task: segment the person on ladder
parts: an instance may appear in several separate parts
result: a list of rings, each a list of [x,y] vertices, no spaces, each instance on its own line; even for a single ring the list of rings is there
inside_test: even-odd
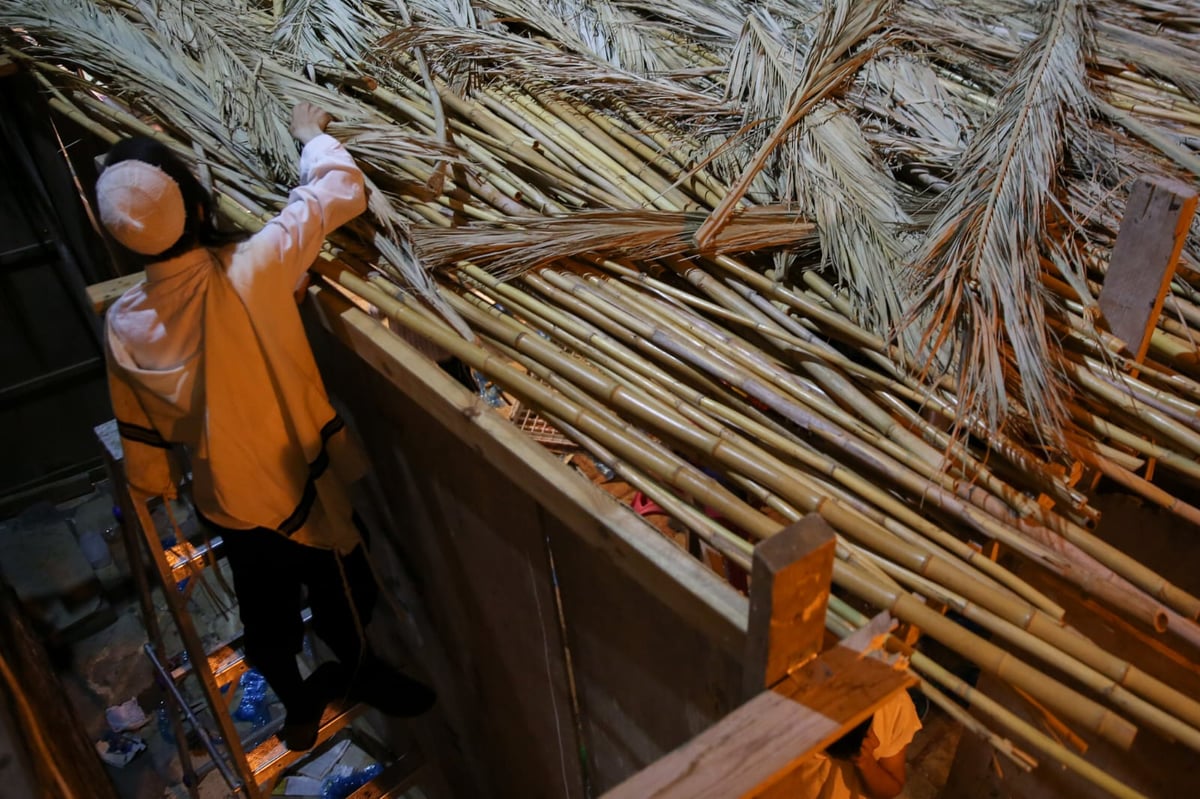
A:
[[[363,525],[352,507],[348,487],[365,473],[364,461],[328,400],[293,297],[329,233],[367,208],[363,174],[345,148],[325,131],[331,116],[308,102],[294,108],[290,131],[301,142],[300,181],[284,209],[255,235],[230,238],[215,228],[213,198],[169,148],[148,137],[127,138],[114,146],[96,185],[97,210],[103,226],[125,253],[145,267],[146,279],[120,297],[107,313],[105,332],[110,393],[122,440],[127,478],[136,500],[177,494],[170,449],[181,444],[191,459],[193,504],[205,526],[222,536],[239,605],[247,661],[263,675],[287,711],[281,738],[294,751],[313,747],[325,705],[344,696],[395,716],[416,716],[430,709],[436,700],[431,688],[389,667],[371,651],[363,634],[378,592],[362,542]],[[302,680],[296,658],[304,642],[300,599],[306,587],[314,629],[337,657]]]

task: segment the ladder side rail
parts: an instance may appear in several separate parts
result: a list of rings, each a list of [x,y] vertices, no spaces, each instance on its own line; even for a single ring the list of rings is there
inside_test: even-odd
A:
[[[228,754],[242,782],[241,786],[229,786],[237,793],[242,793],[250,799],[260,799],[256,781],[232,718],[225,704],[225,699],[208,664],[207,654],[190,614],[184,605],[184,598],[174,589],[175,581],[171,567],[162,548],[156,545],[155,527],[147,506],[148,497],[140,497],[126,486],[137,520],[143,531],[146,545],[159,576],[168,607],[179,631],[185,651],[192,665],[192,671],[199,681],[206,700],[216,720]]]
[[[100,427],[97,432],[114,497],[121,514],[119,527],[138,597],[141,614],[149,642],[159,660],[165,661],[166,650],[162,632],[153,603],[152,590],[146,572],[146,566],[136,529],[140,526],[125,479],[123,467],[112,446],[120,446],[106,439]],[[172,733],[175,739],[185,783],[190,799],[199,799],[198,779],[186,741],[186,736],[181,717],[182,709],[174,704],[174,697],[168,686],[164,685],[175,711],[168,713]]]

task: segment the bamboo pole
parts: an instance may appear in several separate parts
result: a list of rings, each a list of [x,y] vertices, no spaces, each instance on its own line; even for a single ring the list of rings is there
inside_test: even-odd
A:
[[[1043,543],[1054,543],[1057,537],[1052,531],[1036,526],[1028,520],[1014,520],[1021,532],[1015,533],[997,524],[993,516],[980,514],[949,496],[935,484],[923,484],[914,490],[938,502],[941,507],[955,509],[967,520],[1009,545],[1035,557],[1094,592],[1155,624],[1162,625],[1161,609],[1141,598],[1135,590],[1103,566],[1094,564],[1088,553],[1071,549],[1076,543],[1071,539],[1056,544],[1071,556],[1070,564],[1044,550],[1039,551],[1024,537],[1035,533]],[[902,478],[907,472],[864,447],[860,442],[831,427],[822,417],[800,411],[798,406],[781,401],[779,396],[766,390],[757,381],[725,368],[709,352],[683,346],[659,328],[640,325],[639,335],[685,359],[690,357],[709,371],[740,388],[811,431],[824,434],[841,447],[869,463],[883,464],[877,468],[894,479]],[[1071,528],[1069,532],[1135,573],[1143,567],[1107,545],[1085,534],[1082,528]],[[636,328],[640,323],[626,315],[619,303],[606,303],[605,315],[619,318]]]
[[[1132,738],[1132,730],[1113,717],[1107,711],[1097,714],[1098,708],[1084,700],[1085,704],[1080,706],[1085,709],[1092,722],[1092,726],[1099,732],[1117,740],[1127,740],[1127,735]],[[388,308],[389,316],[395,313],[399,316],[403,316],[402,306],[396,306],[396,301],[381,293],[352,276],[343,275],[341,279],[343,283],[347,283],[358,293],[366,295],[381,308]],[[1057,689],[1048,689],[1043,685],[1037,685],[1037,680],[1031,678],[1031,674],[1038,674],[1024,665],[1009,667],[1006,661],[1000,660],[991,664],[1005,673],[1014,672],[1019,674],[1021,682],[1033,680],[1034,686],[1022,685],[1026,690],[1030,690],[1032,694],[1051,703],[1051,699],[1046,698],[1042,693],[1055,691]],[[479,359],[478,355],[466,352],[467,344],[459,340],[454,342],[454,346],[461,350],[460,358],[469,358],[476,361],[473,365],[486,371],[496,370],[500,371],[496,365],[490,363],[490,358]],[[920,611],[912,611],[910,603],[906,602],[904,596],[896,595],[894,592],[888,596],[892,599],[892,604],[904,609],[904,613],[911,613],[915,615],[920,615]],[[942,624],[941,636],[951,639],[962,648],[969,644],[963,642],[971,639],[963,639],[955,633],[946,630]],[[444,338],[450,334],[443,334],[443,341],[438,341],[439,345],[450,349],[451,342]],[[922,625],[927,629],[930,624],[939,624],[929,618],[925,618]],[[576,413],[577,419],[586,420],[590,419],[589,414]],[[878,605],[878,593],[874,597],[868,596],[869,601]],[[863,590],[862,585],[857,585],[856,594]],[[902,618],[906,618],[904,614],[898,611]],[[857,576],[858,572],[847,572]],[[529,394],[536,394],[533,390]],[[941,616],[936,618],[941,621]]]
[[[929,676],[965,701],[1061,764],[1116,797],[1139,797],[1143,796],[1060,744],[942,667],[922,653],[913,649],[894,637],[888,637],[888,648],[910,658],[912,668],[921,674]],[[855,631],[868,620],[836,596],[830,596],[826,625],[837,631]],[[927,679],[922,675],[922,688]]]
[[[1150,677],[1132,665],[1091,644],[1086,638],[1070,629],[1033,625],[1037,633],[1006,621],[998,615],[980,607],[901,567],[889,563],[883,567],[891,576],[919,593],[928,593],[994,634],[1063,672],[1127,712],[1134,718],[1147,724],[1168,737],[1200,752],[1200,730],[1191,725],[1200,724],[1200,703]],[[1123,686],[1122,681],[1130,678],[1131,673],[1136,675],[1131,682],[1149,691],[1145,699]]]
[[[497,379],[524,402],[556,416],[593,437],[638,467],[690,494],[702,493],[738,526],[759,537],[764,537],[776,531],[779,525],[749,508],[719,484],[682,459],[664,450],[652,450],[626,439],[624,430],[616,432],[580,407],[509,366],[504,360],[489,354],[450,332],[429,324],[425,319],[408,307],[413,299],[392,297],[345,270],[333,278],[370,302],[399,323],[417,330],[436,344],[478,370]]]
[[[1008,652],[978,637],[933,611],[906,593],[891,591],[864,578],[861,574],[835,560],[834,579],[837,584],[876,607],[889,611],[898,618],[918,626],[928,635],[972,660],[984,670],[1023,689],[1063,716],[1125,750],[1131,746],[1138,729],[1124,719],[1015,658]]]
[[[471,305],[462,302],[459,308],[467,317],[490,328],[491,334],[505,338],[515,349],[537,355],[543,363],[557,362],[557,373],[570,375],[569,383],[592,386],[589,392],[660,426],[660,433],[669,429],[675,437],[690,442],[690,447],[726,462],[727,466],[738,464],[742,473],[749,474],[783,496],[799,500],[804,510],[821,514],[838,530],[865,541],[876,551],[882,552],[897,563],[906,564],[915,571],[976,600],[1023,628],[1045,636],[1053,636],[1054,622],[1046,623],[1044,614],[1035,607],[986,588],[968,574],[952,567],[937,557],[908,550],[895,541],[880,527],[853,513],[837,501],[806,488],[801,493],[795,482],[795,473],[783,479],[778,471],[782,464],[772,464],[770,469],[756,469],[749,465],[762,463],[763,453],[753,456],[733,439],[726,437],[710,437],[697,430],[690,432],[671,417],[670,410],[644,398],[636,399],[623,387],[587,374],[584,366],[565,361],[541,339],[521,332],[516,324],[499,317],[492,318],[493,323],[509,325],[514,329],[507,334],[501,329],[470,313]],[[627,432],[629,427],[618,422]]]
[[[718,405],[702,392],[691,390],[684,384],[675,383],[673,388],[698,409],[711,408],[723,421],[743,430],[788,457],[797,459],[819,472],[831,477],[860,495],[869,497],[872,501],[905,523],[913,526],[941,546],[948,547],[958,556],[980,568],[987,574],[1061,618],[1063,611],[1060,607],[964,543],[940,530],[931,522],[912,511],[886,492],[880,490],[870,482],[811,449],[802,446],[798,440],[785,438],[779,431],[728,407]],[[531,311],[528,299],[520,297],[511,286],[503,286],[474,268],[470,268],[474,278],[486,282],[502,295],[506,304],[515,303],[531,313],[548,312],[544,307]],[[605,359],[605,355],[577,340],[568,340],[569,346],[584,353],[594,362]],[[646,380],[636,382],[644,390],[657,391],[660,383]],[[875,521],[891,526],[894,522],[881,514]],[[650,373],[659,381],[670,381],[664,373]],[[702,423],[700,418],[691,416],[693,422]],[[658,397],[668,402],[670,395]],[[593,342],[594,334],[587,334]],[[553,335],[553,330],[542,327]]]
[[[635,488],[641,491],[673,517],[743,569],[749,572],[752,566],[752,545],[651,479],[641,471],[629,465],[595,440],[566,423],[551,417],[552,421],[573,439],[578,441],[587,449]]]

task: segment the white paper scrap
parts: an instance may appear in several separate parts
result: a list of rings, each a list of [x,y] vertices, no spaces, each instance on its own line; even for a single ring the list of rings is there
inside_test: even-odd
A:
[[[279,793],[286,796],[320,796],[322,791],[322,780],[304,776],[291,776],[285,778],[282,784],[282,789]]]
[[[298,769],[298,774],[319,780],[323,779],[340,759],[350,744],[350,739],[345,739],[336,744],[320,756],[311,760]]]

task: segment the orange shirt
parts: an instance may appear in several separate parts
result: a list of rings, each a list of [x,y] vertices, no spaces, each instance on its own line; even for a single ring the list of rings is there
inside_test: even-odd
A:
[[[852,763],[832,758],[823,752],[812,755],[789,777],[789,787],[794,786],[794,799],[856,799],[865,796],[856,769]],[[904,750],[922,727],[914,704],[905,690],[896,694],[876,711],[870,728],[881,743],[875,753],[876,759],[894,756]]]

